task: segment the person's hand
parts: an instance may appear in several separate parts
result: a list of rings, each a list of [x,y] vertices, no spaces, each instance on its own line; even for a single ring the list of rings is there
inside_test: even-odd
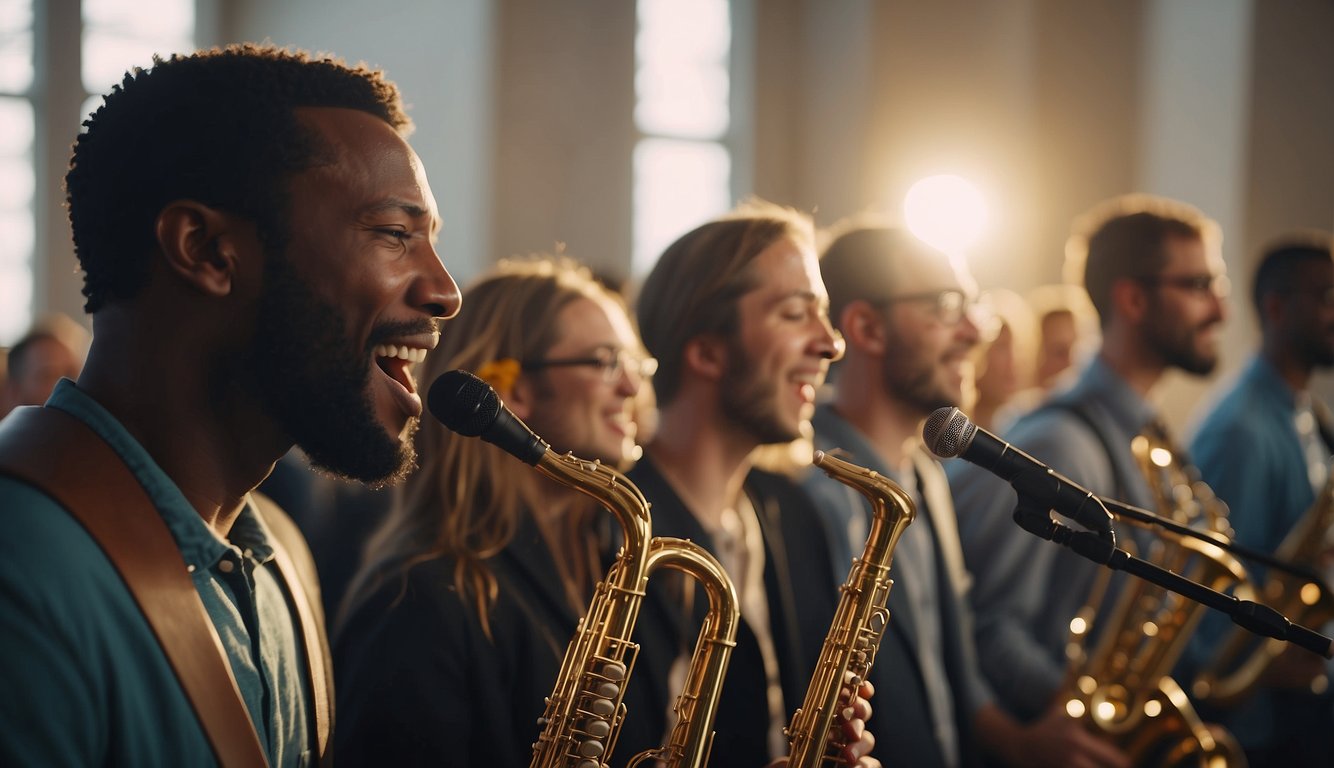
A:
[[[1007,763],[1018,768],[1131,768],[1130,758],[1110,741],[1089,731],[1082,723],[1066,714],[1064,697],[1059,697],[1038,720],[1019,727],[1014,749],[1007,756]]]
[[[868,681],[863,681],[858,688],[857,694],[849,705],[850,691],[847,687],[840,694],[840,705],[844,706],[835,719],[835,725],[840,728],[844,744],[840,752],[845,765],[855,768],[881,768],[881,762],[869,754],[875,745],[875,739],[873,733],[865,728],[865,721],[871,716],[872,710],[869,699],[874,695],[874,686]],[[787,758],[781,758],[765,768],[781,768],[787,765]]]

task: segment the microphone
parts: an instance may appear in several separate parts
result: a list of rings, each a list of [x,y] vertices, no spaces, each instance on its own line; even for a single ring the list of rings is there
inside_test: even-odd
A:
[[[929,450],[939,458],[962,458],[987,470],[1010,483],[1022,498],[1034,501],[1076,522],[1088,530],[1112,535],[1112,517],[1100,498],[1032,457],[971,422],[958,407],[944,407],[936,410],[928,418],[923,428],[923,437]]]
[[[505,406],[493,388],[480,378],[464,370],[454,370],[441,375],[431,386],[427,397],[429,412],[446,427],[462,436],[477,437],[498,447],[530,465],[535,465],[550,447]]]

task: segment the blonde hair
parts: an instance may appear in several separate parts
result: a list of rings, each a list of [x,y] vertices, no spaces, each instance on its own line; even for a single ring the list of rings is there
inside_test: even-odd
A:
[[[349,590],[343,613],[380,586],[384,579],[397,575],[404,579],[412,566],[437,557],[454,557],[454,586],[462,598],[471,601],[485,632],[490,635],[488,615],[498,593],[498,584],[485,561],[501,552],[513,539],[526,505],[536,502],[532,484],[514,459],[489,443],[455,434],[433,419],[425,418],[415,435],[421,469],[409,478],[389,515],[367,542],[362,567]],[[618,297],[595,281],[587,269],[566,257],[543,256],[503,262],[467,290],[459,317],[444,324],[438,348],[429,353],[420,377],[425,386],[447,371],[458,369],[476,371],[493,361],[538,359],[559,341],[558,315],[566,306],[581,298],[624,306]]]

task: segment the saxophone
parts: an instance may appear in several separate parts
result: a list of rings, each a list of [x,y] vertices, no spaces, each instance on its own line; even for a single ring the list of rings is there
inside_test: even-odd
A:
[[[452,431],[491,442],[554,481],[593,498],[615,515],[625,540],[605,578],[596,585],[590,606],[571,640],[539,724],[543,728],[533,747],[532,767],[606,768],[625,716],[624,689],[632,673],[639,646],[631,641],[650,572],[661,566],[681,571],[703,582],[711,607],[687,672],[687,683],[676,703],[677,722],[666,746],[635,757],[632,765],[652,756],[673,768],[700,768],[708,758],[718,694],[734,643],[740,614],[735,589],[721,565],[707,552],[688,541],[667,538],[651,539],[649,504],[641,492],[623,474],[596,461],[556,453],[503,405],[492,386],[466,371],[449,371],[438,378],[429,391],[430,412]]]
[[[1279,560],[1309,567],[1315,570],[1311,579],[1277,569],[1270,569],[1262,590],[1263,602],[1297,623],[1317,627],[1334,619],[1334,599],[1327,584],[1318,577],[1321,559],[1334,545],[1334,471],[1311,507],[1284,538],[1275,553]],[[1238,628],[1232,630],[1196,680],[1192,689],[1196,696],[1220,707],[1232,706],[1249,696],[1257,686],[1261,675],[1286,646],[1284,641],[1271,638],[1261,638]],[[1312,693],[1322,693],[1329,685],[1328,677],[1320,676],[1311,682]]]
[[[721,565],[711,553],[690,541],[669,537],[656,537],[652,540],[649,556],[649,572],[665,567],[685,573],[701,583],[707,594],[709,606],[683,686],[674,707],[677,719],[665,745],[659,749],[648,751],[634,757],[628,765],[635,766],[650,758],[668,766],[706,766],[713,739],[712,727],[723,681],[735,640],[740,614],[734,587]]]
[[[681,571],[703,583],[710,607],[687,673],[687,681],[674,707],[678,718],[666,746],[633,757],[630,766],[652,758],[671,768],[698,768],[707,762],[717,701],[739,623],[739,608],[735,589],[722,566],[708,552],[689,541],[665,537],[650,539],[649,505],[639,490],[621,473],[609,467],[547,450],[534,466],[546,476],[594,498],[611,511],[621,525],[625,541],[605,579],[597,584],[588,610],[571,641],[539,725],[544,727],[534,746],[530,768],[606,768],[626,712],[622,699],[639,647],[631,638],[650,573],[660,567]]]
[[[1101,619],[1106,625],[1090,653],[1087,648],[1096,605],[1107,587],[1105,578],[1094,591],[1095,597],[1071,623],[1072,638],[1067,650],[1071,663],[1064,695],[1068,714],[1115,742],[1137,765],[1220,767],[1245,765],[1244,755],[1229,733],[1204,725],[1180,685],[1169,675],[1202,615],[1203,606],[1141,579],[1129,579],[1110,613]],[[1154,495],[1160,513],[1176,522],[1209,531],[1222,541],[1230,531],[1226,508],[1194,474],[1193,468],[1182,466],[1166,437],[1152,429],[1132,440],[1131,450]],[[1218,591],[1248,589],[1247,575],[1238,561],[1214,543],[1159,531],[1146,556],[1146,560]]]
[[[855,560],[843,587],[837,610],[801,707],[796,711],[786,732],[790,746],[789,768],[810,768],[839,761],[838,751],[844,746],[835,722],[841,691],[850,684],[855,688],[868,676],[890,617],[886,605],[893,582],[888,573],[897,541],[916,515],[915,503],[897,484],[875,472],[817,450],[813,462],[830,476],[863,494],[873,505],[873,521],[862,556]]]

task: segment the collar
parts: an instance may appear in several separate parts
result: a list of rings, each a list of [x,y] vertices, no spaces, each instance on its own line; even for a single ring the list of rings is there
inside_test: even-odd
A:
[[[1158,417],[1156,409],[1135,391],[1126,380],[1112,369],[1100,357],[1095,356],[1071,388],[1054,396],[1052,400],[1069,400],[1077,403],[1094,401],[1102,404],[1116,423],[1127,426],[1132,431],[1137,432]]]
[[[1272,363],[1262,355],[1257,353],[1245,367],[1241,374],[1242,379],[1250,382],[1259,389],[1274,402],[1283,404],[1287,410],[1295,410],[1297,403],[1297,395],[1282,377]]]
[[[159,512],[181,551],[184,561],[198,570],[212,567],[232,546],[248,552],[250,557],[264,563],[274,555],[269,531],[258,515],[249,496],[230,533],[230,543],[218,537],[186,499],[178,487],[114,415],[70,380],[62,379],[55,388],[46,405],[66,412],[84,422],[116,452],[145,490],[151,502]]]

